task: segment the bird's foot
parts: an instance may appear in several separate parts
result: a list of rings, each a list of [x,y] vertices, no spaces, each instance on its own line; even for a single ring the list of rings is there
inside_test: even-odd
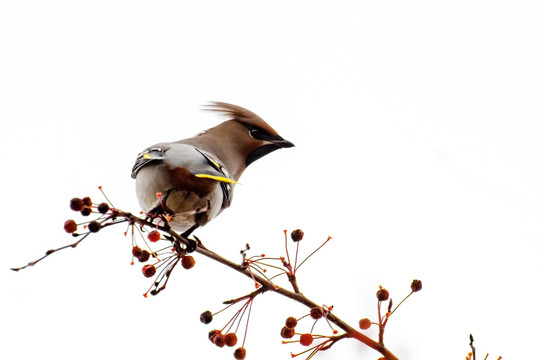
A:
[[[201,246],[201,241],[197,237],[193,235],[194,239],[189,239],[189,237],[192,233],[195,230],[200,226],[197,224],[195,224],[192,226],[187,230],[183,233],[181,234],[181,238],[182,237],[188,241],[187,246],[187,252],[194,252],[197,248],[197,247]]]

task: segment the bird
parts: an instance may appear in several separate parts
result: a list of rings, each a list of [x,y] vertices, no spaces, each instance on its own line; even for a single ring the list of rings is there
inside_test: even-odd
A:
[[[211,102],[205,110],[213,111],[229,117],[229,119],[193,137],[173,142],[163,142],[150,146],[139,153],[132,169],[131,177],[135,180],[138,201],[144,212],[150,217],[160,217],[168,222],[169,226],[187,238],[195,229],[206,224],[231,205],[234,188],[243,172],[251,163],[276,150],[293,147],[293,143],[283,138],[258,115],[242,107],[223,102]]]

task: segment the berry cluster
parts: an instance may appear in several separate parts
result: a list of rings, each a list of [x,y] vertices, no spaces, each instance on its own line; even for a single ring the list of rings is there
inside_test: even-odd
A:
[[[155,280],[152,285],[144,295],[146,298],[148,294],[156,295],[164,289],[173,269],[179,262],[184,269],[191,269],[195,264],[195,260],[192,255],[187,255],[187,251],[184,245],[170,236],[163,236],[159,230],[157,225],[151,223],[143,225],[136,223],[134,218],[116,220],[121,213],[104,202],[95,206],[89,196],[81,198],[73,198],[70,202],[70,208],[74,211],[80,212],[81,215],[87,217],[94,213],[99,214],[98,218],[90,221],[79,224],[71,219],[66,221],[64,225],[65,231],[71,234],[75,237],[85,235],[76,244],[76,245],[91,233],[96,233],[104,227],[124,221],[128,221],[132,237],[132,260],[131,264],[134,265],[134,259],[144,264],[141,270],[143,275],[148,278],[156,276]],[[150,244],[157,244],[160,240],[164,240],[168,245],[157,250],[152,250]],[[136,244],[136,239],[138,233],[144,244],[142,247]],[[80,225],[88,231],[82,234],[75,233]],[[150,226],[152,230],[147,232],[147,237],[142,236]],[[147,263],[152,259],[153,263]],[[129,233],[127,229],[125,236]]]
[[[393,310],[393,302],[390,298],[389,291],[384,288],[380,285],[376,295],[378,302],[378,306],[377,310],[378,314],[378,322],[373,322],[368,318],[363,318],[359,320],[359,328],[362,330],[366,330],[370,328],[373,324],[378,325],[379,329],[379,343],[383,344],[383,336],[386,325],[390,317],[397,308],[411,295],[416,292],[420,291],[422,288],[422,284],[421,280],[412,280],[411,287],[411,291]],[[387,311],[383,316],[381,307],[383,302],[389,300],[388,304]]]
[[[243,341],[241,346],[236,349],[233,354],[234,358],[238,360],[243,360],[246,356],[246,350],[244,346],[246,339],[249,322],[249,317],[254,296],[250,296],[247,300],[241,307],[221,329],[217,329],[211,330],[208,334],[209,340],[215,345],[221,348],[225,346],[229,347],[233,347],[237,345],[238,341],[237,333],[239,329],[240,325],[245,317],[245,328]],[[228,306],[214,314],[208,310],[200,314],[200,321],[205,324],[209,324],[213,321],[213,316],[227,309],[236,303],[232,302]]]
[[[157,294],[164,289],[174,267],[179,263],[186,269],[190,269],[196,264],[193,256],[187,254],[186,246],[167,234],[163,236],[157,225],[145,221],[137,223],[132,215],[123,213],[103,202],[95,206],[89,197],[71,199],[70,204],[71,210],[79,212],[83,216],[87,217],[94,213],[99,215],[96,219],[78,224],[74,219],[67,220],[64,225],[65,231],[76,237],[83,235],[76,245],[91,233],[96,233],[104,227],[123,222],[128,221],[131,232],[132,242],[132,266],[135,259],[144,265],[141,270],[143,275],[148,278],[156,276],[155,280],[144,296]],[[162,239],[167,245],[157,250],[152,250],[151,244],[159,244]],[[76,232],[81,225],[87,232],[80,234]],[[136,239],[139,235],[144,246],[137,245]],[[125,236],[129,233],[127,229]],[[143,236],[147,232],[147,237]],[[56,249],[49,252],[60,250]]]
[[[156,276],[154,281],[148,291],[144,293],[145,298],[149,294],[154,296],[164,290],[171,274],[179,262],[183,268],[188,270],[194,267],[196,261],[193,256],[187,254],[187,248],[177,240],[166,234],[163,235],[157,228],[157,226],[147,233],[147,237],[144,237],[145,227],[141,227],[131,224],[132,246],[132,254],[133,258],[131,264],[134,265],[134,259],[141,263],[146,263],[142,268],[142,272],[145,277],[150,278]],[[150,246],[161,243],[166,245],[157,250],[153,251]],[[139,235],[140,240],[144,243],[143,248],[138,245],[136,239]],[[153,263],[147,263],[152,257]]]
[[[311,358],[319,351],[325,350],[329,348],[337,341],[346,336],[346,334],[338,335],[338,331],[333,328],[327,318],[332,310],[333,306],[313,306],[307,314],[298,319],[290,315],[286,320],[285,323],[280,332],[281,337],[285,339],[290,339],[297,335],[299,336],[297,340],[283,340],[282,344],[293,343],[300,343],[300,345],[307,347],[312,345],[315,339],[322,340],[320,343],[299,353],[291,353],[291,356],[294,357],[308,353],[307,359]],[[320,319],[325,319],[329,327],[331,328],[333,335],[322,335],[314,333],[314,327]],[[314,321],[309,332],[297,333],[295,329],[302,319],[307,318],[308,317],[314,320]]]
[[[73,198],[70,202],[70,207],[73,211],[80,212],[81,215],[86,217],[94,213],[102,214],[98,219],[83,223],[77,224],[75,220],[71,219],[67,220],[64,224],[64,230],[75,237],[81,235],[76,232],[80,224],[91,233],[96,233],[101,229],[104,222],[111,219],[111,216],[106,216],[110,210],[110,207],[107,203],[103,202],[95,206],[89,196],[81,198]],[[113,214],[115,214],[115,209],[111,209]]]
[[[242,262],[241,266],[247,275],[253,279],[256,289],[249,294],[223,302],[229,306],[213,315],[210,311],[203,312],[200,316],[200,320],[205,324],[210,324],[216,314],[239,302],[244,301],[242,306],[221,330],[216,329],[209,332],[209,340],[218,347],[229,346],[228,338],[234,336],[247,309],[246,328],[244,335],[244,343],[246,337],[251,305],[256,296],[267,291],[287,291],[276,284],[274,279],[279,278],[284,274],[296,293],[300,293],[296,279],[296,272],[304,262],[332,238],[327,238],[325,242],[300,262],[298,257],[300,244],[304,237],[304,232],[298,229],[291,232],[290,237],[296,248],[293,262],[289,251],[288,232],[284,230],[286,255],[279,257],[268,257],[264,254],[253,256],[246,255],[250,249],[249,244],[241,251],[242,257]],[[327,319],[332,307],[325,306],[321,307],[316,306],[307,314],[299,319],[290,316],[281,331],[281,336],[285,339],[291,339],[297,334],[300,338],[291,342],[298,342],[305,346],[310,346],[316,338],[324,341],[308,350],[316,352],[327,348],[340,338]],[[313,329],[317,321],[323,318],[330,325],[334,336],[327,336],[313,334]],[[309,333],[296,333],[295,328],[300,320],[308,316],[315,320]],[[243,343],[242,347],[237,349],[233,356],[237,359],[243,359],[246,353]],[[232,326],[237,323],[235,332],[231,332]],[[269,270],[275,271],[274,275],[268,275]]]

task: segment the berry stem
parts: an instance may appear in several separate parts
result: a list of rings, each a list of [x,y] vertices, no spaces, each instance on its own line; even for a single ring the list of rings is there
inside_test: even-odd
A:
[[[296,246],[295,261],[293,266],[294,270],[293,271],[293,275],[294,275],[297,269],[297,263],[299,250],[299,246],[300,242],[296,242]]]
[[[412,295],[413,293],[413,291],[412,291],[398,304],[397,305],[391,312],[390,314],[392,315],[396,310],[404,301],[408,299],[408,297]]]
[[[106,195],[102,187],[103,186],[99,186],[98,188],[99,190],[102,194],[111,207],[114,207],[113,203],[112,203]]]
[[[286,267],[288,268],[289,272],[289,274],[294,274],[291,264],[288,247],[287,232],[287,230],[284,230],[285,240],[285,248],[287,259]]]
[[[383,320],[381,314],[381,301],[378,301],[378,305],[377,306],[378,310],[379,328],[379,338],[378,342],[383,346],[383,338],[385,325],[383,322]]]
[[[325,245],[332,237],[329,236],[322,244],[305,258],[294,270],[296,272],[303,264],[305,262],[313,255]]]
[[[241,346],[244,347],[247,336],[247,333],[249,324],[249,320],[251,312],[253,302],[253,298],[249,300],[249,306],[248,315],[246,321],[246,326],[245,328],[243,341]]]

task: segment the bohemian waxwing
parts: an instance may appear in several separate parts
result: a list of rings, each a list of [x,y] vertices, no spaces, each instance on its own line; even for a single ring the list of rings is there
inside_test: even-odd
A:
[[[292,143],[284,139],[260,117],[250,111],[238,106],[220,102],[214,102],[206,109],[228,115],[230,119],[194,137],[174,142],[159,143],[144,150],[138,155],[131,175],[136,181],[136,190],[139,203],[146,213],[169,215],[169,224],[175,231],[184,231],[184,236],[188,236],[194,229],[207,223],[231,204],[234,186],[248,165],[271,152],[281,148],[294,147]]]

